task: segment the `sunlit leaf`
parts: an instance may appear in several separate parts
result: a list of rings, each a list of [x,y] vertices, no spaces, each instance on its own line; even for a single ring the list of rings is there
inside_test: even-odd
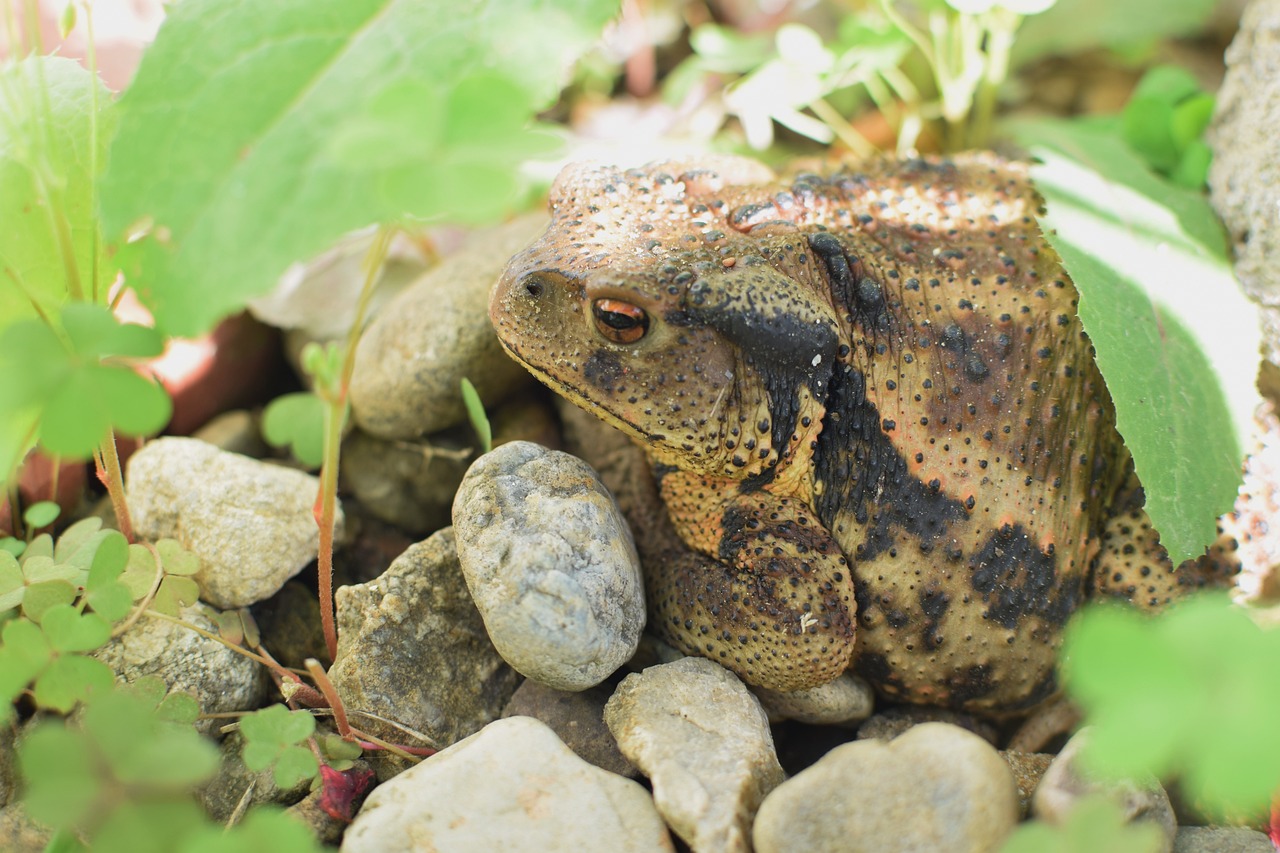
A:
[[[1037,187],[1047,200],[1047,213],[1040,221],[1080,292],[1079,312],[1116,407],[1117,423],[1145,488],[1147,511],[1175,563],[1200,554],[1216,536],[1215,518],[1232,507],[1237,493],[1243,451],[1258,398],[1254,384],[1260,341],[1257,309],[1241,293],[1223,248],[1220,226],[1204,198],[1157,179],[1115,135],[1063,121],[1020,127],[1022,138],[1043,163],[1031,169]]]
[[[165,331],[192,335],[270,288],[289,263],[316,254],[344,232],[405,216],[473,221],[496,216],[514,199],[515,168],[526,154],[545,149],[544,137],[526,132],[536,112],[555,100],[565,63],[586,47],[617,8],[614,0],[485,0],[464,4],[433,0],[186,0],[173,6],[120,104],[122,119],[102,189],[105,230],[113,240],[137,222],[150,222],[149,237],[124,248],[128,273]]]

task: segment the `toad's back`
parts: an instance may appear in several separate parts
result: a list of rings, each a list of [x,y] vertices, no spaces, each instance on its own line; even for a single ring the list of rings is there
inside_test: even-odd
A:
[[[1100,592],[1155,606],[1169,598],[1177,586],[1126,480],[1127,455],[1114,430],[1111,406],[1075,312],[1077,293],[1033,220],[1038,202],[1021,167],[982,154],[949,161],[887,162],[779,180],[757,163],[736,159],[620,170],[595,166],[570,166],[553,187],[548,233],[511,261],[492,298],[491,315],[507,351],[567,398],[634,436],[651,459],[666,518],[642,521],[636,537],[645,565],[653,627],[684,651],[717,659],[753,683],[786,691],[824,683],[852,664],[886,695],[991,712],[1026,708],[1054,693],[1053,661],[1064,621],[1086,595]]]

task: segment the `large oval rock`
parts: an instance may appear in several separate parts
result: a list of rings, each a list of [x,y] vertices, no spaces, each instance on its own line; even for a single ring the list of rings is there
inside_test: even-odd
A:
[[[638,783],[596,767],[577,757],[548,727],[529,717],[513,717],[489,724],[482,731],[429,758],[374,790],[345,834],[341,849],[347,853],[390,853],[428,851],[471,853],[478,851],[545,851],[602,850],[643,853],[673,850],[671,840],[646,791]]]
[[[978,736],[950,724],[924,722],[891,742],[864,739],[839,746],[772,792],[761,806],[752,832],[757,853],[800,850],[883,851],[939,851],[980,853],[997,849],[1018,822],[1017,792],[1011,772],[993,747]]]
[[[195,439],[168,437],[151,441],[129,459],[126,480],[127,500],[136,534],[145,539],[174,538],[200,558],[201,569],[194,577],[202,600],[226,610],[246,606],[270,597],[318,555],[318,534],[312,511],[318,488],[318,479],[302,472],[229,453]],[[339,528],[343,516],[338,509]]]
[[[751,820],[765,795],[781,783],[785,776],[776,756],[767,717],[757,700],[734,674],[708,659],[690,657],[625,677],[605,707],[605,721],[624,755],[652,781],[655,803],[670,827],[696,851],[750,851]]]
[[[412,439],[463,422],[465,415],[459,380],[469,377],[486,404],[493,404],[530,379],[528,372],[505,355],[487,317],[488,294],[508,259],[527,244],[545,227],[546,217],[540,214],[520,218],[497,228],[474,233],[465,248],[450,256],[391,300],[371,323],[359,341],[350,389],[353,420],[367,433],[387,439]]]
[[[626,523],[613,500],[590,467],[576,457],[519,440],[501,446],[477,460],[465,476],[454,501],[453,514],[458,553],[465,579],[496,648],[515,669],[530,678],[560,690],[583,690],[599,683],[634,655],[645,620],[643,587],[638,560]]]

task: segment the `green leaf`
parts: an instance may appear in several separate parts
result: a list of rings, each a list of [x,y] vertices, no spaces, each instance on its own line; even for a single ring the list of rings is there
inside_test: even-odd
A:
[[[310,749],[299,746],[285,747],[280,753],[274,767],[273,776],[276,786],[282,789],[289,789],[306,779],[313,778],[319,771],[318,761]]]
[[[1182,149],[1198,140],[1211,121],[1216,102],[1213,96],[1202,92],[1191,95],[1178,103],[1173,114],[1171,127],[1174,140]]]
[[[159,704],[156,711],[158,719],[174,723],[189,724],[194,723],[200,714],[200,707],[198,698],[190,693],[182,691],[175,691],[166,696]]]
[[[1088,608],[1069,624],[1064,643],[1064,684],[1092,726],[1081,759],[1091,771],[1110,776],[1140,777],[1149,773],[1168,778],[1179,776],[1184,792],[1201,807],[1220,814],[1260,814],[1266,812],[1272,792],[1280,786],[1280,735],[1272,724],[1275,708],[1280,706],[1280,683],[1264,674],[1280,655],[1280,631],[1260,629],[1245,612],[1221,595],[1204,595],[1182,602],[1156,618],[1145,617],[1113,606]]]
[[[45,557],[52,558],[54,554],[54,545],[52,537],[46,533],[35,537],[28,545],[22,557],[24,563],[38,557]]]
[[[104,300],[111,275],[105,268],[100,275],[96,295],[92,291],[95,269],[102,267],[105,247],[97,237],[94,183],[96,167],[105,162],[106,145],[112,137],[116,107],[106,88],[75,60],[42,56],[29,57],[0,69],[0,198],[0,282],[0,326],[36,315],[36,304],[47,315],[55,316],[69,295],[71,275],[77,279],[84,299]],[[64,256],[58,220],[65,224],[69,253]],[[6,412],[0,422],[9,420]]]
[[[130,610],[134,599],[131,589],[119,580],[128,564],[129,556],[129,545],[121,534],[102,540],[93,558],[86,583],[86,599],[95,612],[111,622],[121,620]]]
[[[271,806],[259,806],[251,810],[243,822],[227,830],[217,827],[206,828],[181,848],[181,853],[242,853],[242,851],[294,853],[320,853],[323,849],[308,829],[285,811]]]
[[[132,608],[134,598],[129,588],[120,582],[113,582],[98,587],[89,591],[86,596],[86,600],[95,613],[111,623],[117,622],[125,618]]]
[[[461,379],[461,393],[464,405],[471,423],[480,441],[482,452],[486,453],[492,450],[492,430],[479,395],[471,381],[465,377]]]
[[[62,604],[50,608],[43,614],[40,623],[51,646],[58,652],[83,652],[92,651],[102,646],[111,638],[111,624],[98,613],[80,613],[71,604]]]
[[[160,355],[164,348],[163,337],[153,329],[135,324],[122,324],[106,309],[92,304],[72,303],[63,310],[61,322],[77,354],[89,360],[98,360],[109,357],[148,358]]]
[[[23,597],[22,608],[23,614],[33,621],[39,622],[48,610],[55,607],[69,605],[77,597],[77,587],[64,580],[50,580],[28,585]]]
[[[241,718],[240,729],[247,742],[260,742],[280,746],[296,744],[312,735],[315,729],[315,719],[306,711],[291,711],[283,705],[276,704]]]
[[[1128,821],[1120,806],[1104,797],[1096,795],[1079,800],[1068,814],[1064,825],[1056,826],[1037,820],[1022,823],[1001,848],[1001,853],[1156,853],[1164,848],[1164,839],[1160,827],[1150,820]]]
[[[28,620],[19,618],[6,623],[0,636],[4,642],[0,646],[0,707],[5,707],[36,678],[52,658],[52,651],[40,628]]]
[[[161,559],[164,570],[169,575],[192,575],[198,572],[200,567],[199,559],[194,553],[184,548],[177,540],[165,538],[155,543],[157,551]]]
[[[157,567],[155,556],[147,547],[136,543],[129,546],[128,561],[125,571],[120,577],[120,581],[129,589],[133,601],[141,600],[149,591],[156,579]]]
[[[17,749],[18,761],[26,787],[23,802],[31,818],[56,829],[73,826],[85,817],[100,791],[101,784],[87,740],[83,734],[66,728],[61,722],[41,722],[19,742]]]
[[[318,772],[318,766],[314,755],[309,748],[294,745],[311,737],[315,730],[315,719],[304,711],[291,712],[284,705],[274,705],[244,717],[240,720],[240,730],[245,739],[242,756],[245,763],[252,770],[259,771],[273,764],[276,783],[280,788],[288,788]]]
[[[128,542],[118,531],[108,529],[99,531],[89,536],[65,557],[64,564],[73,568],[82,575],[86,584],[95,564],[101,566],[105,572],[106,567],[117,567],[118,572],[127,564]]]
[[[1192,33],[1198,30],[1213,12],[1216,0],[1162,0],[1156,14],[1148,4],[1119,2],[1108,0],[1058,0],[1049,10],[1023,21],[1013,45],[1013,64],[1018,65],[1047,54],[1072,54],[1100,47],[1116,47],[1149,40]]]
[[[316,737],[325,757],[333,761],[353,760],[360,757],[363,753],[363,749],[357,742],[349,741],[334,733],[327,733]]]
[[[127,685],[124,689],[146,703],[153,708],[159,705],[165,697],[168,691],[168,687],[165,681],[157,675],[147,675],[140,678]]]
[[[73,654],[57,656],[36,680],[33,693],[37,706],[67,714],[80,702],[109,691],[114,683],[114,674],[107,665],[96,659]]]
[[[58,538],[53,554],[54,559],[60,562],[64,562],[102,528],[102,519],[96,516],[89,516],[71,525]]]
[[[1125,141],[1146,160],[1149,165],[1158,171],[1167,173],[1178,162],[1179,150],[1172,133],[1174,106],[1157,98],[1133,98],[1126,106],[1123,112],[1123,133]]]
[[[150,607],[161,614],[177,617],[182,609],[193,604],[198,600],[199,592],[198,586],[190,578],[177,576],[166,575],[161,582]]]
[[[155,332],[135,327],[134,333],[119,325],[106,307],[75,303],[64,310],[63,318],[71,328],[80,328],[78,343],[90,351],[69,353],[54,331],[40,321],[30,320],[17,323],[0,332],[0,401],[24,411],[31,410],[39,414],[39,438],[48,452],[73,458],[87,457],[112,426],[125,435],[144,435],[158,430],[167,422],[172,405],[159,385],[122,366],[98,361],[118,348],[140,349],[132,339],[140,335],[155,336]],[[114,331],[102,332],[96,328],[104,323]]]
[[[1020,136],[1042,162],[1031,171],[1049,211],[1041,220],[1050,244],[1057,250],[1081,294],[1079,312],[1116,407],[1118,428],[1132,454],[1146,493],[1146,509],[1174,563],[1199,554],[1216,537],[1215,518],[1235,503],[1243,451],[1258,398],[1254,382],[1260,342],[1256,309],[1242,294],[1221,248],[1219,224],[1203,198],[1159,180],[1113,135],[1066,122],[1019,127]]]
[[[26,558],[22,561],[22,565],[25,577],[28,583],[40,583],[55,580],[74,582],[80,575],[80,569],[65,563],[56,562],[53,558],[40,555],[33,555],[29,552]]]
[[[155,707],[147,698],[124,691],[115,691],[89,704],[85,711],[84,726],[93,736],[116,778],[127,783],[158,789],[180,790],[214,775],[218,764],[217,746],[200,736],[192,727],[161,721]]]
[[[203,781],[216,773],[219,761],[219,753],[216,745],[202,737],[189,725],[164,724],[159,726],[135,749],[123,755],[117,756],[112,769],[122,781],[179,789]]]
[[[24,576],[17,560],[13,555],[6,551],[0,551],[0,612],[19,606],[22,601],[25,590]]]
[[[30,528],[41,528],[53,523],[61,513],[61,507],[54,501],[42,501],[34,504],[26,509],[23,514],[23,520]]]
[[[194,334],[271,287],[288,264],[317,253],[339,235],[368,224],[409,217],[473,219],[498,212],[512,200],[485,195],[514,187],[514,169],[525,152],[543,144],[523,129],[557,95],[563,63],[587,46],[616,8],[614,0],[483,0],[463,5],[435,0],[186,0],[173,6],[121,103],[122,121],[102,185],[104,225],[113,238],[142,220],[152,224],[147,238],[122,248],[128,275],[166,332]],[[445,127],[429,128],[415,155],[402,128],[422,130],[433,115],[442,115]],[[386,154],[353,162],[352,152],[371,150],[372,134],[388,131]],[[478,96],[484,111],[451,97],[460,90]],[[497,138],[473,136],[496,124],[511,131]]]
[[[324,455],[324,430],[325,404],[315,394],[301,392],[284,395],[273,400],[265,409],[262,420],[262,432],[267,442],[276,447],[290,446],[293,454],[298,460],[313,468],[322,464]]]
[[[93,836],[92,853],[170,853],[190,850],[194,839],[207,832],[222,832],[222,827],[212,824],[201,808],[189,797],[170,796],[136,801],[125,801],[113,808]],[[267,853],[263,849],[240,848],[253,853]],[[290,853],[284,849],[279,853]]]

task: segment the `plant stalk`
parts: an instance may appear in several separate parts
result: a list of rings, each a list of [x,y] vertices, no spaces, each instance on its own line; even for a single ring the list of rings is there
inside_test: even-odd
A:
[[[135,538],[125,497],[123,477],[113,429],[98,447],[98,477],[107,488],[120,531],[131,544]]]
[[[336,520],[337,473],[340,460],[341,440],[348,411],[348,390],[354,367],[354,356],[377,278],[387,254],[395,228],[384,226],[379,228],[365,257],[364,266],[365,279],[357,307],[356,315],[348,332],[340,382],[337,389],[324,388],[324,380],[317,376],[317,392],[326,405],[324,444],[324,460],[321,470],[319,491],[313,512],[319,529],[318,590],[322,626],[330,662],[337,659],[337,637],[332,586],[333,564],[333,548]]]

